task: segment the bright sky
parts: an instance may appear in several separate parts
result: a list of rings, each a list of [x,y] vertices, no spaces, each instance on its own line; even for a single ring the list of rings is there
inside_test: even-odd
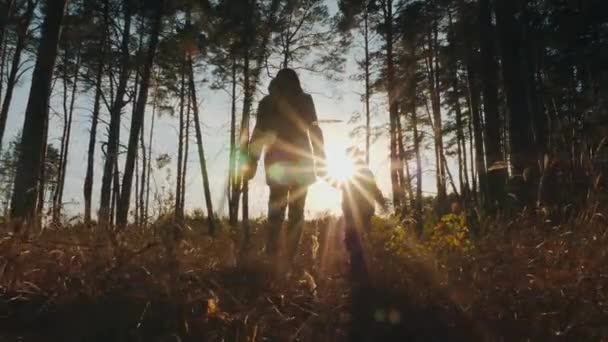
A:
[[[348,79],[356,70],[355,60],[362,52],[354,48],[349,55],[344,81],[335,83],[327,82],[321,75],[300,74],[304,89],[313,95],[319,120],[342,120],[342,123],[328,123],[321,126],[328,147],[339,150],[354,145],[364,149],[363,139],[353,140],[348,135],[358,124],[348,124],[354,112],[362,112],[364,108],[359,95],[363,92],[363,84]],[[228,94],[223,91],[211,90],[207,84],[198,87],[204,144],[208,165],[213,201],[215,210],[223,214],[227,212],[225,205],[225,186],[227,178],[230,105]],[[92,101],[90,94],[79,94],[72,133],[64,198],[66,211],[70,215],[81,214],[83,209],[83,182],[85,173]],[[153,156],[166,153],[174,158],[170,166],[154,172],[152,195],[157,191],[165,196],[174,191],[178,132],[178,121],[177,117],[157,116],[153,146]],[[319,182],[310,188],[306,208],[307,216],[311,217],[328,212],[339,214],[339,193],[324,182]],[[192,138],[189,156],[186,202],[187,210],[204,207],[204,197],[196,147]],[[24,76],[15,95],[9,116],[5,142],[11,140],[16,133],[22,129],[24,112],[30,85],[29,75]],[[389,196],[388,141],[384,138],[374,142],[371,155],[371,167],[385,196]],[[252,216],[266,215],[268,194],[262,166],[258,172],[250,187],[250,210]],[[58,148],[61,134],[62,116],[53,113],[53,109],[61,113],[59,102],[60,92],[55,92],[52,104],[49,142]],[[106,140],[107,124],[100,123],[98,134],[94,190],[94,209],[98,200],[101,180],[102,160],[99,139]],[[375,113],[372,119],[373,125],[380,125],[388,121],[388,115],[383,103],[385,96],[380,93],[374,100]],[[121,142],[126,143],[130,120],[129,115],[122,115]],[[434,187],[432,174],[424,174],[424,190],[432,191]],[[145,129],[147,142],[151,111],[148,107]],[[264,79],[260,89],[266,89],[268,80]],[[103,113],[103,120],[107,123],[107,113]],[[330,4],[330,9],[335,10],[335,5]],[[121,158],[121,169],[124,162]]]

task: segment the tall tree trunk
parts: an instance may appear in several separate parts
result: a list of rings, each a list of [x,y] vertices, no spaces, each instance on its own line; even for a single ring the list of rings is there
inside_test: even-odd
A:
[[[281,2],[280,0],[272,0],[270,7],[268,19],[265,24],[261,33],[261,43],[254,49],[256,61],[255,69],[250,73],[250,52],[248,48],[246,51],[243,75],[248,75],[248,79],[244,82],[245,86],[245,90],[243,106],[243,114],[247,113],[247,115],[243,115],[241,127],[241,131],[239,147],[241,153],[248,150],[249,120],[249,116],[253,99],[259,80],[262,69],[264,67],[267,56],[270,39],[277,20],[277,15]],[[249,212],[248,201],[248,182],[244,182],[240,176],[236,178],[236,191],[233,191],[233,199],[238,203],[241,193],[243,194],[243,216],[245,239],[248,239],[249,230],[248,221]]]
[[[51,88],[52,77],[57,55],[58,43],[66,0],[48,0],[46,13],[41,32],[41,39],[38,48],[36,65],[33,71],[30,92],[26,109],[21,144],[21,151],[17,165],[17,171],[14,183],[14,192],[12,198],[11,217],[18,222],[14,229],[19,230],[22,224],[27,225],[35,215],[36,207],[37,190],[39,186],[39,176],[44,165],[44,150],[46,146],[45,135],[45,128],[48,123],[49,103]]]
[[[130,58],[129,47],[131,23],[132,14],[129,0],[123,0],[124,22],[121,46],[121,68],[118,85],[110,113],[110,119],[107,145],[102,180],[99,210],[99,222],[101,226],[106,226],[111,223],[110,217],[111,209],[112,180],[113,180],[118,158],[119,137],[121,111],[125,104],[124,98],[126,91],[130,68]]]
[[[104,41],[100,45],[98,62],[96,74],[95,85],[94,105],[92,113],[91,126],[89,134],[89,139],[87,159],[87,166],[83,189],[84,195],[84,217],[85,225],[90,225],[91,221],[92,188],[93,190],[94,176],[95,150],[97,130],[99,119],[102,91],[102,81],[104,66],[103,51]]]
[[[480,94],[475,77],[475,70],[471,65],[467,65],[467,71],[468,103],[470,116],[469,123],[469,130],[471,153],[472,191],[478,195],[479,204],[485,204],[487,196],[487,183],[484,153],[483,125],[481,116],[480,103]]]
[[[0,153],[2,150],[2,141],[4,137],[9,110],[13,95],[13,93],[18,81],[18,77],[21,65],[21,58],[27,42],[29,33],[28,31],[36,5],[31,1],[29,1],[26,11],[19,21],[16,28],[17,38],[13,55],[11,65],[6,84],[6,90],[0,111]],[[6,52],[3,52],[3,59],[5,56]],[[5,73],[2,68],[2,73]]]
[[[145,196],[144,222],[147,226],[149,219],[149,214],[150,192],[150,187],[152,175],[152,145],[154,133],[156,111],[157,105],[158,87],[157,82],[156,83],[153,100],[152,109],[152,115],[150,125],[148,144],[148,153],[146,169],[147,169],[147,174]]]
[[[205,156],[202,139],[202,134],[200,124],[200,120],[196,90],[194,79],[194,73],[192,60],[190,56],[188,63],[189,71],[189,79],[190,95],[192,99],[193,118],[196,135],[198,151],[200,166],[205,196],[205,201],[207,209],[207,216],[210,235],[214,235],[216,230],[209,180]]]
[[[69,61],[68,52],[64,47],[63,61],[64,65],[63,75],[60,79],[63,87],[62,92],[63,118],[63,129],[60,141],[59,160],[59,166],[57,172],[57,184],[52,195],[52,220],[53,224],[58,224],[59,216],[59,211],[58,207],[59,205],[58,200],[61,184],[61,175],[63,171],[63,158],[65,149],[68,126],[70,126],[71,117],[69,115],[68,100],[69,96],[68,87],[68,65]]]
[[[236,170],[235,171],[236,163],[235,161],[236,157],[236,93],[237,77],[236,73],[237,69],[236,58],[233,54],[232,67],[232,89],[231,98],[232,102],[231,109],[230,140],[229,176],[228,187],[229,222],[232,226],[236,225],[238,218],[239,198],[235,195],[238,184],[235,174]]]
[[[448,11],[449,21],[448,37],[449,45],[449,50],[448,63],[450,71],[450,78],[452,91],[450,101],[454,110],[456,127],[456,139],[458,166],[458,173],[459,187],[464,201],[468,201],[468,182],[466,150],[466,143],[464,135],[464,130],[462,116],[462,110],[460,102],[460,84],[458,76],[458,70],[459,70],[453,20],[451,11]],[[446,169],[449,173],[448,165],[446,161]]]
[[[184,61],[181,64],[181,76],[179,92],[179,127],[178,148],[177,165],[176,180],[175,203],[175,209],[174,207],[176,221],[181,222],[183,218],[184,211],[181,205],[182,193],[182,178],[183,156],[184,128],[184,119],[185,97],[185,75],[186,71]]]
[[[476,153],[478,153],[477,148],[478,145],[475,140],[474,135],[473,118],[475,113],[471,104],[470,97],[472,97],[470,87],[469,87],[469,95],[467,98],[467,104],[469,108],[468,132],[469,144],[470,165],[471,175],[471,190],[474,195],[473,199],[479,203],[479,198],[477,189],[478,189],[477,157]],[[477,116],[475,117],[479,118],[479,110],[477,110]],[[481,150],[481,156],[483,156],[483,147]],[[467,82],[469,83],[469,79]]]
[[[399,169],[402,169],[403,165],[399,158],[397,138],[398,139],[397,129],[398,111],[398,97],[395,79],[395,73],[393,49],[393,0],[387,0],[383,7],[384,23],[385,26],[386,56],[387,85],[388,93],[390,131],[390,173],[394,206],[397,210],[401,207],[402,199],[402,189]]]
[[[6,51],[8,48],[7,44],[6,39],[2,38],[2,40],[0,40],[0,106],[2,105],[3,101],[3,94],[4,88],[3,88],[5,80],[5,68],[7,57],[7,51]],[[1,106],[0,109],[1,111]]]
[[[138,137],[138,148],[136,152],[134,171],[135,194],[135,205],[133,213],[134,217],[134,223],[136,227],[140,227],[140,218],[139,214],[140,212],[138,194],[139,196],[139,186],[140,182],[139,173],[139,141],[140,139]],[[140,131],[140,137],[142,133]]]
[[[147,178],[149,175],[147,172],[147,157],[145,143],[145,125],[142,121],[142,129],[140,135],[140,141],[139,143],[141,148],[142,164],[141,176],[140,180],[139,193],[138,202],[139,200],[139,208],[140,212],[139,214],[140,220],[140,224],[143,228],[147,227],[147,219],[145,211],[145,190],[147,182]]]
[[[62,142],[60,157],[60,166],[58,176],[58,184],[54,197],[53,220],[56,224],[60,218],[63,202],[63,197],[69,152],[69,147],[71,136],[72,123],[77,90],[81,59],[80,48],[78,48],[72,87],[70,91],[71,95],[69,107],[64,105],[64,117],[66,117]],[[68,75],[66,73],[64,81],[64,92],[67,92],[67,79]],[[63,98],[67,98],[66,94]]]
[[[490,0],[480,0],[479,7],[479,25],[481,52],[481,74],[485,120],[485,153],[488,169],[499,162],[504,162],[505,158],[501,151],[500,136],[500,118],[498,108],[498,92],[497,88],[498,80],[498,67],[495,59],[494,44],[494,29],[492,24]],[[506,181],[507,173],[506,169],[495,168],[487,172],[487,184],[484,189],[486,192],[485,197],[486,199],[485,204],[486,210],[490,213],[495,213],[497,208],[499,208],[503,202],[504,196],[504,188]]]
[[[8,0],[0,3],[0,42],[4,42],[6,26],[7,26],[13,8],[14,0]],[[4,50],[0,52],[3,53],[3,57],[5,52]]]
[[[414,99],[411,111],[414,142],[414,148],[416,163],[416,198],[414,212],[414,216],[416,223],[416,230],[419,236],[421,236],[423,232],[423,208],[422,185],[422,173],[423,175],[421,155],[422,153],[420,144],[422,137],[418,131],[418,120],[416,104]]]
[[[115,224],[117,210],[118,202],[120,195],[120,171],[118,167],[118,161],[114,165],[112,177],[113,178],[112,187],[112,196],[111,209],[110,207],[111,213],[110,224]]]
[[[251,107],[261,72],[267,58],[268,48],[273,29],[277,20],[277,15],[281,2],[280,0],[272,0],[270,6],[269,15],[260,34],[262,38],[260,44],[253,50],[256,60],[256,64],[254,70],[250,71],[250,62],[251,54],[249,41],[246,45],[244,62],[245,66],[243,73],[247,78],[244,82],[244,87],[245,91],[243,105],[243,116],[241,126],[241,132],[239,138],[239,153],[233,158],[235,161],[235,170],[240,167],[241,160],[238,159],[242,153],[246,152],[248,148],[249,122],[249,115],[251,111]],[[230,198],[233,203],[234,216],[231,217],[231,221],[235,221],[238,216],[238,204],[242,193],[243,195],[243,216],[245,235],[248,236],[249,227],[248,226],[248,182],[243,180],[239,171],[234,177]],[[248,36],[246,31],[243,36]]]
[[[521,4],[522,10],[521,20],[523,47],[523,74],[522,79],[526,80],[526,92],[533,129],[532,133],[533,137],[537,164],[540,169],[535,167],[536,174],[533,176],[538,183],[537,192],[535,197],[536,203],[540,205],[548,200],[544,194],[546,194],[546,173],[544,161],[548,150],[547,118],[544,103],[544,95],[541,88],[542,82],[540,75],[542,56],[545,50],[543,44],[543,40],[538,38],[539,34],[533,26],[531,9],[526,4],[530,1],[525,1]],[[589,91],[593,82],[590,78],[582,82]],[[591,70],[588,73],[591,79]],[[593,103],[597,101],[590,101]]]
[[[2,103],[1,99],[2,99],[5,71],[5,64],[7,59],[8,51],[8,40],[5,35],[5,30],[12,13],[14,0],[8,0],[6,1],[0,2],[0,103]]]
[[[525,169],[533,169],[535,162],[534,144],[531,115],[526,95],[527,81],[523,76],[523,71],[521,67],[522,61],[525,57],[522,53],[523,46],[521,30],[521,26],[516,17],[517,1],[498,0],[496,4],[496,15],[501,49],[503,78],[509,113],[510,158],[513,174],[518,176],[523,175]],[[524,205],[529,204],[533,201],[530,191],[531,185],[521,186],[521,192],[517,195]],[[523,181],[529,181],[526,176]]]
[[[42,228],[42,221],[44,214],[44,206],[46,198],[46,192],[47,186],[52,194],[54,190],[52,186],[49,186],[52,181],[47,173],[46,174],[47,169],[44,164],[40,169],[40,173],[37,192],[38,192],[38,197],[36,207],[36,217],[35,221],[34,228]],[[46,161],[46,155],[48,151],[48,146],[47,142],[49,138],[49,127],[48,120],[44,126],[42,138],[43,142],[40,153],[42,156],[42,160]],[[13,195],[15,191],[13,188]],[[55,181],[55,186],[57,186]]]
[[[132,119],[130,132],[121,193],[118,209],[117,219],[117,223],[120,228],[123,228],[127,222],[131,196],[134,166],[139,136],[144,117],[151,74],[162,25],[162,19],[165,1],[159,0],[157,11],[155,16],[147,53],[143,70],[141,82],[134,115]]]
[[[44,213],[43,212],[46,199],[45,196],[46,195],[47,183],[51,182],[46,173],[46,167],[43,165],[40,169],[39,182],[37,192],[37,202],[35,212],[35,228],[42,228],[42,225]],[[41,153],[42,159],[46,161],[48,134],[48,123],[44,125],[43,134],[43,144]],[[55,191],[51,188],[51,193]],[[56,181],[55,184],[56,187]]]
[[[135,180],[135,207],[133,213],[135,226],[138,227],[140,223],[139,220],[139,203],[138,199],[139,189],[139,174],[138,170],[139,158],[139,144],[136,149],[135,154],[135,164],[134,168]],[[140,78],[140,70],[138,66],[134,69],[135,77],[133,84],[133,94],[132,101],[134,104],[137,103],[137,99],[138,89]],[[139,37],[136,54],[142,53],[143,39],[145,33],[143,17],[140,22],[139,31],[140,32]],[[143,136],[144,126],[144,119],[142,119],[142,122],[139,135],[138,136],[138,144],[140,140],[139,138]],[[135,115],[136,106],[133,104],[132,109],[131,118]]]
[[[463,156],[466,155],[466,150],[464,144],[464,134],[463,129],[462,114],[460,105],[458,97],[456,98],[455,105],[456,133],[458,168],[459,168],[458,177],[459,187],[466,198],[467,190],[467,186],[465,179],[466,161],[465,163],[466,157]],[[447,169],[447,162],[446,167]]]
[[[407,180],[404,174],[404,166],[402,166],[406,163],[405,156],[405,149],[403,139],[403,132],[401,122],[401,117],[398,117],[396,123],[397,137],[397,141],[398,157],[401,162],[402,163],[398,169],[398,175],[400,180],[401,190],[401,204],[400,213],[402,218],[405,218],[408,210],[407,205],[406,190],[411,184],[407,183]]]
[[[182,183],[181,200],[181,206],[183,212],[185,209],[186,187],[186,181],[188,166],[187,168],[188,162],[189,147],[190,135],[191,113],[192,105],[191,103],[192,95],[189,89],[187,95],[186,113],[185,120],[185,132],[184,137],[185,137],[183,158],[182,175],[181,179]]]
[[[252,100],[253,102],[253,86],[251,76],[249,52],[246,52],[244,59],[243,79],[244,95],[242,117],[240,133],[239,153],[242,157],[247,155],[249,138],[249,128]],[[243,179],[241,171],[239,174],[239,184],[238,188],[241,189],[242,195],[242,218],[246,241],[249,235],[249,226],[248,222],[249,218],[248,193],[248,180]],[[243,162],[247,162],[244,160],[239,160],[239,167]]]
[[[413,214],[415,215],[416,205],[415,203],[416,201],[412,185],[412,180],[410,168],[409,164],[409,160],[407,158],[404,160],[405,170],[405,176],[406,174],[405,182],[407,183],[406,187],[407,193],[409,200],[409,204]]]
[[[435,149],[436,171],[437,195],[437,212],[441,215],[447,212],[447,200],[445,166],[442,157],[443,153],[443,133],[441,113],[440,83],[439,79],[438,46],[437,22],[435,21],[432,29],[428,34],[428,44],[429,48],[427,61],[428,79],[430,87],[431,107],[432,111],[433,131]]]
[[[370,108],[370,74],[369,37],[369,21],[368,4],[364,3],[364,39],[365,59],[364,63],[365,81],[365,113],[366,117],[365,146],[365,161],[369,166],[370,158],[370,142],[371,136],[370,115],[371,117]]]

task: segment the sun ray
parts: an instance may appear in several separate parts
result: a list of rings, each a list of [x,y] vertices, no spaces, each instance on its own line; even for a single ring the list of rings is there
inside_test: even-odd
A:
[[[327,174],[329,178],[336,181],[340,183],[347,181],[355,175],[355,166],[353,161],[346,153],[346,149],[336,144],[337,145],[330,145],[326,147],[327,169]]]

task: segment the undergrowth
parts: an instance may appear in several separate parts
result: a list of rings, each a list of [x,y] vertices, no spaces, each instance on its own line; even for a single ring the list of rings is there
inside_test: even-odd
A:
[[[116,237],[104,230],[75,225],[49,230],[24,238],[5,233],[0,240],[0,341],[182,341],[346,341],[350,319],[348,259],[342,242],[343,232],[337,218],[326,217],[307,223],[294,266],[285,265],[284,258],[268,259],[263,252],[264,222],[253,222],[251,243],[243,250],[241,229],[222,226],[217,236],[210,237],[196,219],[180,229],[168,220],[161,220],[148,229],[130,227]],[[600,214],[581,215],[558,225],[539,213],[524,213],[512,219],[484,223],[485,236],[471,238],[465,218],[454,216],[445,217],[421,239],[415,236],[412,228],[394,219],[374,218],[371,230],[363,233],[367,265],[376,291],[369,297],[373,299],[375,328],[405,329],[410,336],[420,333],[420,340],[441,339],[441,330],[454,328],[468,334],[471,340],[600,340],[608,337],[608,317],[607,298],[608,270],[606,218]]]

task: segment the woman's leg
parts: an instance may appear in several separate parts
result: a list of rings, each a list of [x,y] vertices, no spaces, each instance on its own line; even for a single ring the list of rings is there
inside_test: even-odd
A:
[[[275,256],[278,250],[279,237],[282,224],[285,218],[285,214],[288,200],[288,188],[279,186],[271,186],[269,199],[267,237],[266,252]]]
[[[290,188],[289,193],[288,231],[287,245],[288,253],[291,262],[295,258],[300,240],[304,221],[304,211],[307,192],[307,187],[301,186]]]

